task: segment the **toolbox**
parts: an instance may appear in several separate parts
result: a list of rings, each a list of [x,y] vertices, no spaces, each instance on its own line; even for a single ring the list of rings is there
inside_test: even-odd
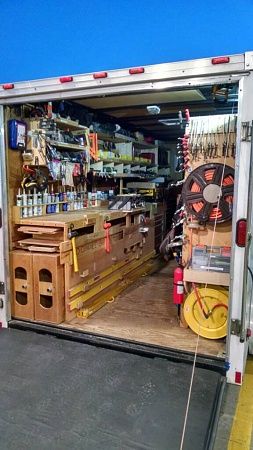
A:
[[[206,246],[194,246],[192,254],[192,269],[198,270],[209,271],[215,271],[220,272],[229,273],[230,268],[231,248],[229,247],[222,247],[214,246],[216,247]]]

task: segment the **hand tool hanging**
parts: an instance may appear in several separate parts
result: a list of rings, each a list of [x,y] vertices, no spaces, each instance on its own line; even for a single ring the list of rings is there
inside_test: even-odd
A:
[[[73,229],[74,225],[72,223],[69,228],[68,238],[72,240],[71,241],[73,257],[74,272],[79,272],[79,268],[77,256],[76,244],[76,240],[75,240],[78,235],[78,231],[74,230]]]
[[[105,222],[103,227],[105,231],[105,246],[104,246],[106,253],[110,253],[111,249],[110,240],[110,235],[109,231],[111,227],[112,226],[110,222]]]

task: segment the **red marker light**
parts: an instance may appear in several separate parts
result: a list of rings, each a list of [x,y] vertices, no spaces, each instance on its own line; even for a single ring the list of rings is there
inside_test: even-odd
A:
[[[138,68],[133,68],[129,69],[129,74],[140,74],[145,72],[145,69],[142,67],[136,67]]]
[[[241,247],[245,247],[246,243],[247,231],[247,223],[246,219],[241,219],[237,221],[236,228],[236,242],[237,246]]]
[[[96,72],[98,73],[94,73],[93,76],[94,79],[107,78],[108,75],[107,72]]]
[[[8,84],[4,84],[3,87],[2,85],[3,89],[8,90],[9,89],[13,89],[14,88],[14,84],[12,83],[6,83]]]
[[[64,77],[60,77],[59,80],[62,84],[63,83],[72,82],[73,81],[73,77],[71,76],[66,76]]]
[[[242,376],[241,372],[235,372],[235,383],[240,384],[241,384],[242,380]]]
[[[230,62],[230,58],[228,57],[215,57],[217,58],[212,58],[212,60],[211,60],[213,65],[228,63]]]

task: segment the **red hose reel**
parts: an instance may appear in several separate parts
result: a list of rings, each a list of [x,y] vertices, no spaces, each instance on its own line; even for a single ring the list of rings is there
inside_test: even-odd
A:
[[[185,181],[182,192],[182,196],[187,212],[197,218],[202,223],[213,223],[216,221],[220,223],[231,220],[232,216],[233,195],[234,187],[234,170],[232,167],[217,163],[209,163],[201,166],[192,171]]]

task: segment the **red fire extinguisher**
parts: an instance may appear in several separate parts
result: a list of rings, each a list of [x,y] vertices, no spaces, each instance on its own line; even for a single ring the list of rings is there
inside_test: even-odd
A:
[[[182,267],[178,267],[174,270],[173,287],[173,303],[179,305],[183,303],[184,297],[184,293],[183,274],[183,269]]]

